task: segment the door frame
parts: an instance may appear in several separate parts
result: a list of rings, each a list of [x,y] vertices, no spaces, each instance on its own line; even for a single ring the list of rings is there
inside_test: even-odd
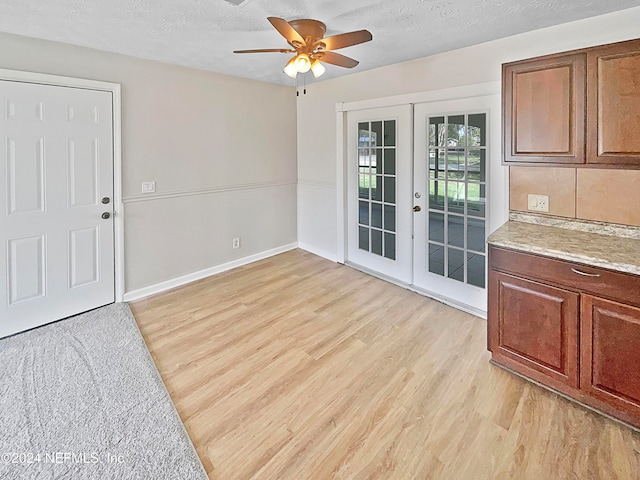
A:
[[[385,97],[349,102],[336,102],[336,223],[336,241],[337,249],[336,262],[344,264],[346,260],[348,219],[347,204],[347,152],[347,112],[382,107],[435,102],[501,95],[501,81],[493,81],[484,83]],[[489,169],[491,187],[488,200],[492,213],[487,215],[487,236],[508,220],[509,208],[508,194],[509,178],[507,167]],[[454,307],[485,318],[487,313],[468,308],[454,300],[442,297],[434,292],[428,292],[409,285],[401,284],[405,287]],[[493,156],[501,154],[500,142],[492,144]],[[491,109],[491,116],[500,119],[502,113],[500,108]],[[499,131],[491,134],[490,142],[495,142],[496,135],[501,135]],[[490,165],[496,165],[494,160],[490,158]]]
[[[125,276],[124,267],[124,205],[122,201],[122,174],[121,151],[121,84],[85,79],[24,71],[4,69],[0,69],[0,80],[27,83],[86,89],[104,91],[112,93],[113,137],[113,186],[114,235],[115,301],[121,303],[124,299]]]

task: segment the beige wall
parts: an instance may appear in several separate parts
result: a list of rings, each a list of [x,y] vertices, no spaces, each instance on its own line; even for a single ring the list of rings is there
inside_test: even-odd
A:
[[[336,103],[357,101],[496,81],[500,80],[502,63],[563,51],[639,37],[640,6],[632,9],[539,30],[445,53],[321,82],[314,82],[307,86],[307,93],[298,99],[298,171],[299,175],[298,214],[298,242],[307,248],[330,258],[336,256],[338,244],[336,214],[337,183],[336,142]],[[496,206],[507,208],[508,200],[505,195],[504,206]],[[374,42],[369,45],[375,49],[375,31]],[[501,184],[492,188],[504,188]]]
[[[29,71],[114,82],[122,85],[122,179],[125,208],[125,259],[126,291],[130,292],[296,242],[296,102],[293,88],[159,63],[79,47],[0,33],[0,68]],[[156,181],[156,194],[141,196],[141,181]],[[232,250],[232,237],[242,238],[240,250]]]
[[[580,168],[520,167],[510,167],[510,209],[518,211],[527,211],[527,194],[549,195],[549,215],[640,226],[640,170]]]

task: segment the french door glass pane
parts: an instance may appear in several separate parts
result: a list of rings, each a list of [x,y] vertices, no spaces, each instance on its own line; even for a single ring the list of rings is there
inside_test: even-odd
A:
[[[429,141],[428,145],[431,147],[436,146],[444,146],[446,137],[444,127],[445,129],[444,117],[429,117],[428,132],[428,137]]]
[[[396,171],[396,166],[395,149],[384,149],[384,173],[388,175],[395,175]]]
[[[384,234],[384,256],[394,261],[396,257],[395,254],[396,253],[395,246],[395,235],[386,231]]]
[[[467,249],[472,251],[479,252],[485,252],[485,221],[480,219],[468,218],[467,235]]]
[[[379,228],[382,228],[382,204],[378,203],[371,203],[371,226]]]
[[[359,229],[359,248],[365,250],[369,250],[369,229],[365,227],[360,226]]]
[[[371,199],[378,201],[382,201],[382,176],[372,176],[371,193]]]
[[[391,205],[384,205],[384,229],[390,232],[395,232],[396,228],[396,210],[395,206]]]
[[[371,122],[371,128],[372,132],[371,141],[371,147],[382,146],[382,137],[383,139],[382,130],[382,121]]]
[[[444,214],[440,213],[433,212],[429,212],[429,240],[435,242],[444,243]]]
[[[448,277],[460,281],[464,281],[464,252],[465,251],[453,248],[447,248],[447,254]]]
[[[384,146],[389,147],[396,147],[396,124],[395,120],[389,120],[384,122]]]
[[[371,241],[372,253],[382,256],[382,230],[371,229]]]
[[[429,209],[444,210],[445,183],[444,181],[430,180],[429,187]]]
[[[444,116],[433,116],[428,119],[426,136],[428,143],[428,176],[425,180],[429,187],[428,218],[428,268],[429,272],[482,288],[485,288],[486,246],[486,191],[487,125],[485,112]]]
[[[477,286],[483,288],[485,287],[485,256],[471,253],[468,253],[467,262],[467,280],[469,284]]]
[[[429,243],[429,258],[428,262],[429,266],[429,272],[444,276],[444,247],[440,245]]]
[[[364,225],[369,225],[369,202],[364,201],[360,201],[359,204],[359,224]]]
[[[396,120],[379,120],[370,122],[359,122],[358,127],[358,188],[359,205],[358,222],[359,248],[377,255],[383,256],[394,261],[396,256]]]
[[[464,216],[454,215],[447,215],[447,231],[448,235],[447,242],[450,245],[462,248],[464,248],[465,226],[465,220]]]

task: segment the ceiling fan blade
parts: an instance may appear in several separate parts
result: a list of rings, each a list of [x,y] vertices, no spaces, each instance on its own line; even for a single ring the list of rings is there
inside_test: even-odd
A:
[[[302,37],[288,22],[283,19],[276,17],[267,17],[268,20],[273,26],[287,41],[291,45],[295,47],[294,42],[302,46],[307,45]]]
[[[295,52],[295,50],[285,49],[250,49],[248,50],[234,50],[233,53],[291,53]]]
[[[317,48],[323,44],[325,45],[323,50],[335,50],[371,41],[373,37],[369,31],[365,30],[355,31],[336,35],[318,40],[313,46]]]
[[[350,68],[357,66],[359,62],[353,59],[340,54],[328,51],[323,51],[315,54],[313,56],[322,62],[323,62],[343,67]]]

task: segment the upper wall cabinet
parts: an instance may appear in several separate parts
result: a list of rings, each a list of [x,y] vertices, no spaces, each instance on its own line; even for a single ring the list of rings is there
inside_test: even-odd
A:
[[[574,164],[584,162],[585,88],[586,54],[581,54],[548,57],[543,59],[504,64],[503,68],[503,124],[504,158],[505,162],[532,163]]]
[[[503,64],[503,161],[508,164],[595,166],[624,167],[640,168],[640,54],[640,39],[511,63]]]
[[[619,164],[640,165],[640,40],[600,47],[587,52],[587,116],[588,137],[587,146],[587,163],[600,164]]]

